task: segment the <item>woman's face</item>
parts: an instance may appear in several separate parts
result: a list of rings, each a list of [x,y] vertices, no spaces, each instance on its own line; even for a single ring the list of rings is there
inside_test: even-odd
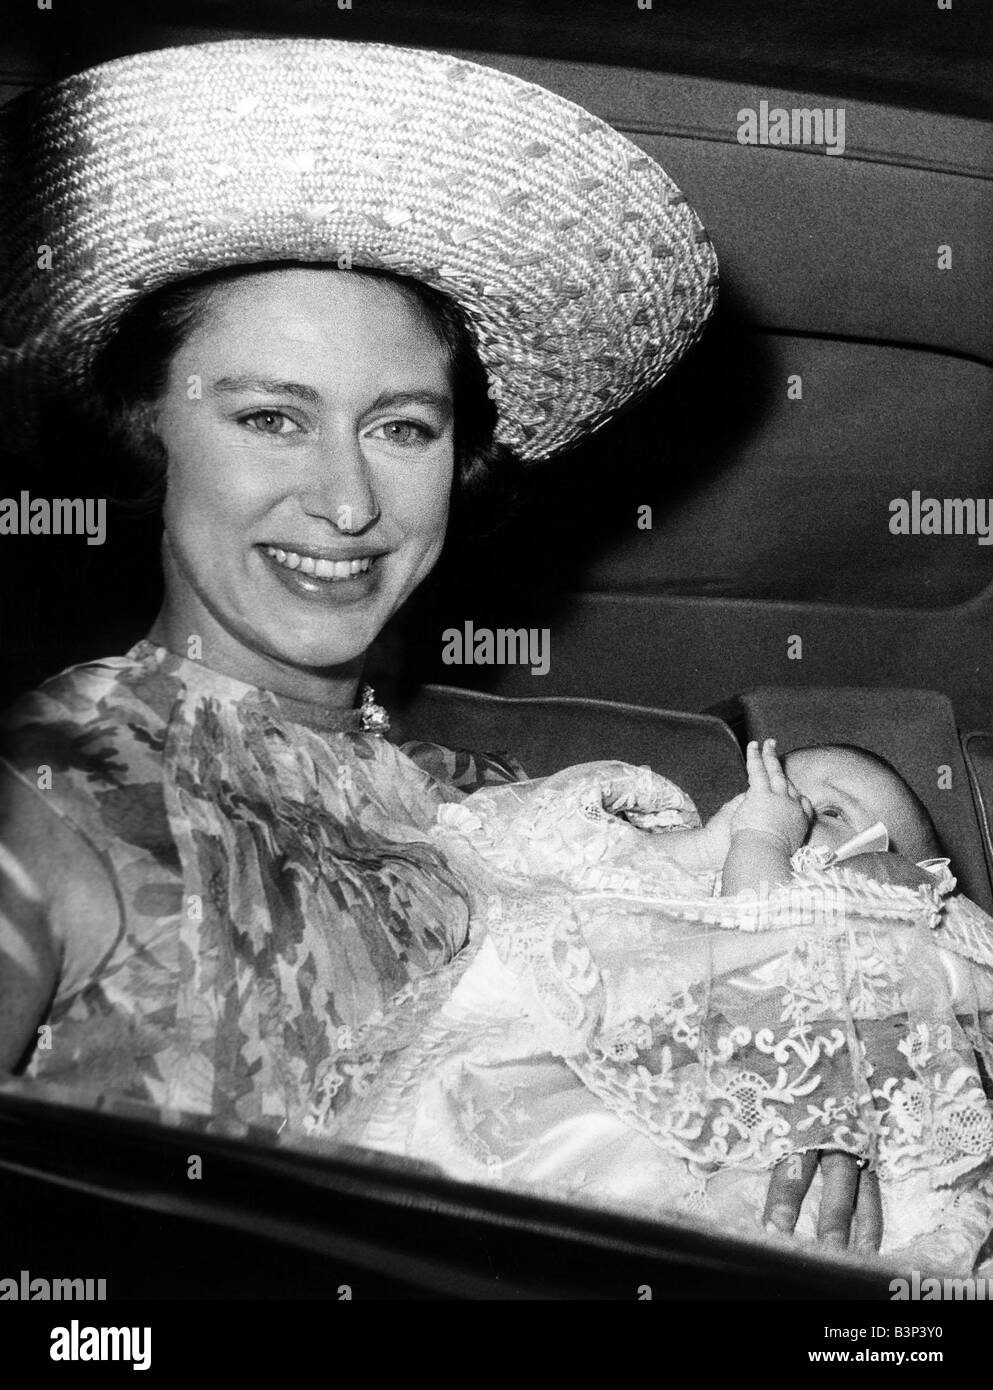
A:
[[[357,671],[362,655],[387,621],[434,566],[443,545],[453,473],[453,403],[446,352],[417,301],[392,283],[345,271],[293,267],[228,281],[210,290],[202,319],[173,358],[155,424],[168,456],[165,522],[166,622],[175,643],[201,635],[204,656],[231,674],[286,693],[315,694],[333,671]]]

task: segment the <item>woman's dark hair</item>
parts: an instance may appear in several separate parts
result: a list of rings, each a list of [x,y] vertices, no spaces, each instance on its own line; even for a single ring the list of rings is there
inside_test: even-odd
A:
[[[312,263],[268,262],[252,265],[237,265],[171,284],[149,293],[128,310],[95,361],[92,378],[93,394],[87,408],[90,421],[110,446],[110,475],[120,479],[118,502],[139,510],[158,510],[165,493],[166,458],[164,448],[152,426],[153,408],[165,390],[171,361],[192,330],[202,321],[213,288],[245,276]],[[340,273],[355,274],[390,282],[418,303],[447,352],[454,400],[455,475],[452,500],[453,531],[481,534],[499,524],[516,499],[519,465],[512,453],[493,439],[498,415],[470,328],[461,310],[450,297],[420,281],[393,273],[357,267]]]

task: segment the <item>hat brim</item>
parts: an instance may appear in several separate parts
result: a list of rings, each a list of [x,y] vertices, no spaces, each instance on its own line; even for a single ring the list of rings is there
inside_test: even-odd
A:
[[[281,260],[350,264],[415,276],[451,296],[467,315],[498,408],[498,438],[524,460],[541,460],[567,447],[654,386],[701,332],[716,300],[717,260],[701,223],[664,169],[608,124],[545,89],[492,69],[436,53],[330,40],[256,39],[166,49],[119,59],[18,99],[0,114],[0,262],[0,372],[16,383],[25,413],[40,386],[84,393],[93,358],[132,302],[159,286],[221,267]]]

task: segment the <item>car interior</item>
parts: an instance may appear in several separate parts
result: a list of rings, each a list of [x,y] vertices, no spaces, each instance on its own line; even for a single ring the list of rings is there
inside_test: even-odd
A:
[[[164,7],[154,23],[137,18],[111,33],[66,16],[54,47],[28,36],[9,39],[0,68],[0,98],[118,52],[248,33],[320,33],[441,48],[540,83],[601,115],[663,164],[701,217],[720,259],[720,306],[704,338],[656,392],[564,457],[528,473],[510,517],[468,540],[453,536],[437,573],[403,617],[382,666],[394,737],[513,756],[532,777],[604,757],[653,767],[689,792],[704,819],[745,787],[746,741],[777,736],[781,751],[823,741],[857,744],[886,757],[926,804],[963,893],[993,912],[993,550],[982,534],[895,534],[890,525],[899,498],[976,499],[993,508],[989,450],[993,433],[993,23],[976,8],[952,27],[937,8],[845,2],[818,7],[711,0],[650,8],[506,4],[496,13],[452,4],[404,6],[402,16],[347,14],[308,2]],[[872,1297],[872,1277],[618,1218],[572,1211],[506,1194],[462,1193],[439,1179],[343,1157],[338,1166],[299,1155],[268,1158],[259,1150],[239,1172],[244,1194],[269,1186],[272,1239],[302,1250],[300,1199],[284,1197],[296,1181],[320,1197],[324,1252],[360,1238],[341,1213],[376,1209],[364,1259],[408,1289],[472,1288],[484,1275],[459,1223],[476,1221],[511,1290],[582,1286],[580,1264],[568,1276],[555,1262],[565,1240],[578,1259],[653,1261],[673,1295],[682,1277],[732,1298],[734,1281],[752,1277],[789,1296]],[[26,573],[30,547],[16,536],[2,543],[4,697],[77,660],[124,649],[147,628],[158,594],[139,576],[157,539],[156,522],[137,515],[97,550],[73,541],[45,574]],[[775,108],[845,108],[845,150],[741,143],[740,111]],[[466,627],[548,631],[549,670],[537,675],[528,664],[445,664],[445,632]],[[3,1099],[4,1128],[24,1160],[40,1117],[27,1099]],[[69,1183],[69,1151],[84,1165],[86,1123],[75,1117],[63,1156],[37,1181]],[[155,1145],[137,1120],[120,1131],[146,1164]],[[48,464],[52,494],[80,464],[62,457]],[[41,487],[21,471],[2,491]],[[406,680],[391,687],[400,651]]]

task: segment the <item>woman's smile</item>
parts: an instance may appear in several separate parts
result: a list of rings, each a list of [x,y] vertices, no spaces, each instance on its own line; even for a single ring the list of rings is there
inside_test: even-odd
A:
[[[299,547],[293,548],[267,545],[258,548],[265,560],[271,565],[275,578],[296,596],[308,602],[335,604],[348,604],[363,600],[371,594],[381,575],[380,555],[367,553],[349,558],[334,558],[330,555]]]

